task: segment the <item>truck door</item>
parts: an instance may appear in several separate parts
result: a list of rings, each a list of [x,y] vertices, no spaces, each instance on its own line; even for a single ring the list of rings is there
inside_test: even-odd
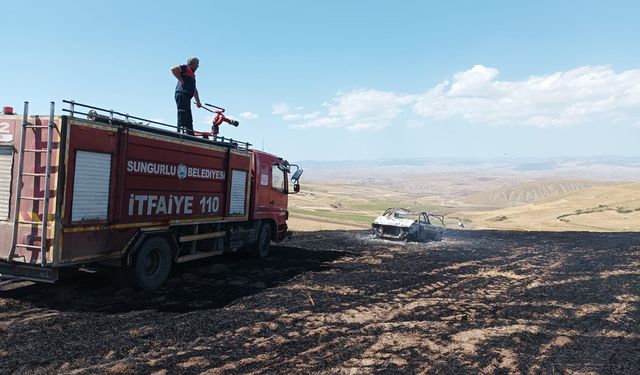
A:
[[[254,219],[273,219],[278,227],[286,223],[287,206],[288,199],[287,192],[288,185],[286,179],[286,173],[278,167],[283,160],[272,155],[257,151],[254,151],[256,159],[255,163],[256,173],[255,182],[256,192],[254,196]]]
[[[280,169],[279,164],[272,164],[271,169],[270,207],[277,217],[278,224],[284,223],[286,220],[287,198],[287,185],[286,172]]]

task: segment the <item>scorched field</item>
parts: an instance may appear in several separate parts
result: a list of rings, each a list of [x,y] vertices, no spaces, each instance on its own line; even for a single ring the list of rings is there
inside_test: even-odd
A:
[[[354,374],[367,373],[503,373],[640,374],[640,233],[577,233],[485,231],[449,231],[442,242],[404,244],[374,239],[366,232],[304,232],[273,249],[264,262],[235,255],[177,267],[168,282],[159,290],[149,293],[114,287],[106,274],[77,272],[55,286],[28,282],[2,282],[0,289],[0,373],[40,374],[147,373],[265,374],[320,373]]]

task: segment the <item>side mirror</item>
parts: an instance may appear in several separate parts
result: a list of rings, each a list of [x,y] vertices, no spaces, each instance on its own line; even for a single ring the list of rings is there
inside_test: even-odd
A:
[[[304,169],[298,168],[294,173],[291,178],[292,181],[297,182],[302,174]]]
[[[300,191],[300,187],[299,180],[303,172],[303,169],[299,168],[299,166],[294,164],[291,164],[291,166],[295,166],[296,170],[293,174],[290,179],[293,184],[293,193],[289,193],[292,194],[297,193]]]

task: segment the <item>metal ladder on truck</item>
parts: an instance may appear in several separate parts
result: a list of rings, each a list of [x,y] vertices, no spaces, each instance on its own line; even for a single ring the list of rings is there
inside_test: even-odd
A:
[[[44,267],[47,263],[47,242],[49,207],[49,201],[51,192],[50,183],[52,139],[55,127],[54,116],[55,102],[50,102],[50,113],[47,125],[37,125],[28,122],[28,107],[29,103],[25,101],[21,132],[20,145],[18,151],[18,167],[17,178],[15,184],[15,193],[13,223],[13,231],[11,249],[8,257],[8,261],[12,261],[15,256],[16,249],[21,248],[40,250],[40,264]],[[20,213],[21,201],[38,201],[43,203],[42,221],[37,221],[32,216],[31,220],[25,220],[21,218]],[[25,153],[41,154],[46,153],[45,173],[36,173],[35,166],[33,172],[24,172],[24,157]],[[24,176],[30,176],[36,179],[44,179],[43,192],[43,196],[39,197],[33,196],[23,196],[22,192],[23,180]],[[35,245],[27,243],[20,243],[18,240],[18,231],[19,225],[30,225],[36,227],[40,238],[40,245]],[[39,133],[38,129],[47,130],[47,144],[46,149],[37,147],[38,141],[42,137],[37,137]],[[25,138],[27,134],[27,129],[32,129],[34,134],[34,149],[25,148],[26,144]]]

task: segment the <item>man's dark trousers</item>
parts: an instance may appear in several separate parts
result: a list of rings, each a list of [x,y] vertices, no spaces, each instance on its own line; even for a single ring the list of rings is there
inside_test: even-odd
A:
[[[190,135],[193,135],[193,122],[191,108],[191,97],[184,93],[177,92],[175,94],[175,98],[177,106],[177,120],[178,130],[185,132]]]

